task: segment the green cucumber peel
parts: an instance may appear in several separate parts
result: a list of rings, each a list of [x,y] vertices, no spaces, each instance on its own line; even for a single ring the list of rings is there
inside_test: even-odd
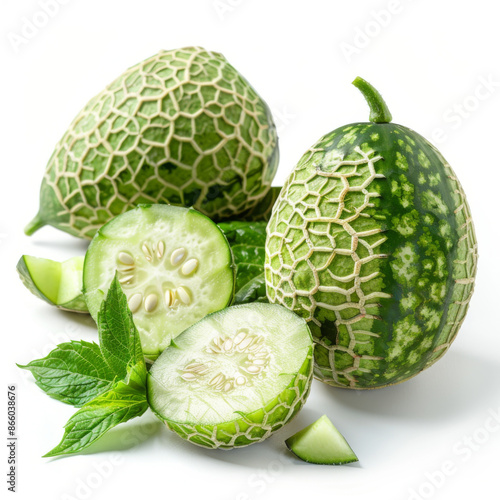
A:
[[[17,264],[16,269],[23,284],[33,295],[62,310],[78,313],[89,313],[88,308],[83,297],[82,288],[83,267],[84,257],[80,256],[74,257],[62,262],[26,255],[22,255]]]
[[[67,422],[61,442],[43,457],[52,457],[80,452],[102,437],[107,431],[119,424],[143,414],[149,407],[146,395],[147,370],[143,355],[138,332],[132,320],[132,315],[128,307],[125,295],[115,275],[98,316],[98,324],[100,347],[95,344],[81,341],[61,344],[45,358],[20,367],[31,371],[35,377],[37,385],[49,395],[66,403],[81,407]]]

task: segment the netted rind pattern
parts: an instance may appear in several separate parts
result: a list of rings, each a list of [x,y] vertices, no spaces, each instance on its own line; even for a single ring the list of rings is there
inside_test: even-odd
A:
[[[315,377],[332,385],[359,389],[385,386],[406,380],[431,365],[446,351],[464,320],[473,289],[477,263],[477,246],[470,211],[459,183],[446,161],[425,139],[407,128],[390,124],[379,125],[366,123],[346,126],[325,136],[303,156],[285,184],[275,205],[268,227],[265,273],[269,301],[284,305],[308,321],[316,343],[315,358]]]
[[[91,238],[99,227],[114,216],[142,203],[164,203],[195,208],[217,221],[248,213],[267,195],[278,164],[277,135],[269,108],[248,83],[221,55],[198,47],[192,47],[169,51],[163,51],[128,70],[86,105],[75,119],[57,146],[48,164],[41,189],[41,200],[38,218],[42,223],[49,224],[80,237]]]

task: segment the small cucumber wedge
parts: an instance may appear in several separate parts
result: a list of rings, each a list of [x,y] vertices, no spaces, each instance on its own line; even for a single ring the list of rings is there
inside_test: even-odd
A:
[[[185,439],[202,447],[227,449],[246,446],[263,440],[287,423],[302,407],[309,393],[312,376],[313,343],[306,321],[282,306],[260,303],[233,306],[207,316],[177,337],[171,347],[167,348],[155,362],[148,375],[148,399],[151,409],[169,428]]]
[[[78,256],[62,262],[27,255],[23,255],[18,262],[17,266],[17,270],[24,285],[36,296],[60,309],[73,312],[82,313],[89,313],[82,293],[82,277],[84,260],[84,256]]]
[[[359,461],[357,457],[345,439],[328,418],[325,414],[316,421],[284,441],[286,445],[298,458],[310,463],[332,465],[338,465],[350,463]]]
[[[116,273],[120,284],[125,294],[137,328],[140,334],[143,352],[146,358],[154,361],[177,335],[208,314],[220,310],[231,303],[234,289],[234,273],[232,253],[224,235],[217,225],[204,215],[193,209],[157,204],[140,206],[116,217],[99,229],[90,244],[85,259],[83,275],[84,295],[91,315],[96,320],[102,302]]]

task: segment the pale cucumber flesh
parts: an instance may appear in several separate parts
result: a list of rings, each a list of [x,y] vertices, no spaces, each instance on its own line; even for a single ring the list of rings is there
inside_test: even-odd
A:
[[[82,280],[84,257],[82,256],[75,257],[62,262],[27,255],[23,255],[17,265],[17,269],[22,281],[25,285],[34,295],[59,308],[71,311],[84,313],[88,312],[82,293]]]
[[[317,420],[317,421],[303,429],[286,440],[285,442],[287,446],[293,453],[304,461],[317,464],[334,465],[345,464],[358,461],[357,457],[343,436],[335,427],[325,414]]]
[[[140,333],[143,352],[148,359],[153,360],[163,351],[178,334],[209,313],[222,309],[231,302],[234,288],[234,275],[231,250],[221,230],[208,218],[195,210],[165,205],[143,205],[116,217],[102,227],[94,237],[86,254],[83,277],[85,298],[91,314],[96,319],[103,299],[116,272],[134,318],[134,322]]]
[[[206,317],[176,338],[173,345],[165,350],[151,368],[148,379],[148,398],[150,406],[160,419],[186,439],[203,446],[228,448],[247,445],[265,438],[292,418],[300,408],[308,395],[311,379],[312,341],[309,329],[304,320],[281,306],[268,304],[256,303],[230,307]]]

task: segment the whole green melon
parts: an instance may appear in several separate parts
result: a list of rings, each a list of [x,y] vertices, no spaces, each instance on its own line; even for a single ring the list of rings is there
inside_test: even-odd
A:
[[[79,237],[92,238],[98,228],[115,216],[139,204],[164,203],[195,208],[216,221],[244,216],[265,200],[278,165],[278,146],[276,130],[269,108],[244,78],[219,54],[196,46],[162,52],[129,69],[89,102],[76,117],[56,147],[49,161],[41,187],[39,213],[24,231],[29,235],[47,224]]]
[[[357,78],[353,83],[363,92],[371,108],[370,122],[345,125],[324,136],[305,153],[287,180],[274,207],[267,231],[265,272],[269,301],[285,305],[308,321],[315,341],[315,377],[331,385],[359,389],[375,388],[402,382],[430,366],[446,352],[464,320],[473,290],[477,263],[477,243],[469,207],[463,190],[451,167],[437,150],[419,134],[403,126],[390,123],[391,116],[380,94],[364,80]]]

